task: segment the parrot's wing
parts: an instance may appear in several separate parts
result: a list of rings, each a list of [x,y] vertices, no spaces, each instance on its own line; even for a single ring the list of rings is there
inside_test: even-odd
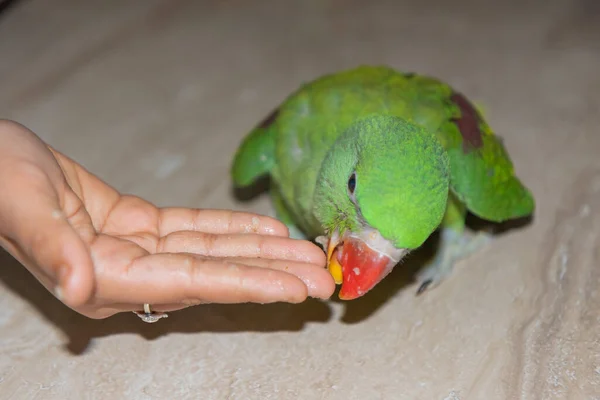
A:
[[[260,177],[269,174],[274,164],[274,146],[275,124],[280,110],[276,109],[246,136],[237,150],[232,164],[231,173],[234,184],[239,187],[249,186]]]
[[[498,222],[530,215],[535,207],[533,196],[516,176],[512,162],[499,137],[494,134],[480,112],[470,101],[447,84],[435,78],[417,74],[397,73],[381,79],[389,81],[389,89],[380,90],[392,99],[389,103],[393,114],[413,121],[435,132],[448,154],[451,170],[451,189],[473,214],[494,222]],[[385,74],[385,69],[381,69],[381,75]]]
[[[535,203],[532,195],[515,174],[512,162],[500,138],[494,134],[475,107],[460,93],[452,92],[448,99],[448,108],[451,117],[442,125],[438,135],[445,144],[449,157],[451,169],[451,189],[473,214],[488,220],[498,222],[530,215],[534,211]]]

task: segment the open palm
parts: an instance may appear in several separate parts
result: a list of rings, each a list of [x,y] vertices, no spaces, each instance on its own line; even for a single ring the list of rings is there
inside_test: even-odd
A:
[[[143,303],[150,303],[156,311],[170,311],[201,303],[273,302],[278,301],[301,302],[308,296],[327,298],[334,292],[333,279],[324,268],[325,257],[321,249],[309,242],[289,239],[287,229],[281,222],[268,217],[225,210],[205,210],[182,208],[158,208],[139,197],[122,195],[67,157],[50,148],[28,129],[14,122],[0,121],[0,139],[3,144],[0,154],[0,182],[4,194],[0,200],[0,244],[32,272],[42,284],[73,309],[91,318],[104,318],[119,312],[141,310]]]

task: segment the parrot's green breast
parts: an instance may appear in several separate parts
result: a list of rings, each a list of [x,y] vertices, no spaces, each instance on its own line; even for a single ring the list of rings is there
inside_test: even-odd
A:
[[[250,133],[238,150],[232,172],[234,181],[239,185],[246,185],[261,175],[270,174],[288,209],[300,227],[313,236],[321,234],[321,227],[313,213],[314,192],[322,161],[341,133],[357,120],[372,115],[390,115],[400,117],[417,124],[436,134],[449,156],[451,173],[451,189],[470,211],[483,218],[493,221],[501,221],[526,215],[532,212],[534,205],[532,196],[514,174],[512,163],[500,140],[495,136],[480,114],[465,97],[446,84],[435,79],[415,74],[405,74],[386,67],[363,66],[322,77],[302,86],[282,103],[270,118]]]

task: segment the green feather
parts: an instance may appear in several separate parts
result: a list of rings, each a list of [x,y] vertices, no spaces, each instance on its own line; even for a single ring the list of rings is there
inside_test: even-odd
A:
[[[415,131],[413,124],[420,128],[416,137],[428,137],[422,132],[430,132],[446,151],[439,155],[442,165],[448,161],[450,190],[473,213],[487,220],[500,221],[532,214],[535,204],[531,194],[514,174],[512,163],[502,144],[477,110],[467,99],[445,83],[429,77],[399,72],[387,67],[364,66],[321,77],[302,86],[282,103],[266,127],[258,127],[245,139],[235,157],[232,172],[235,183],[240,186],[248,185],[261,175],[269,174],[276,183],[279,197],[290,217],[309,236],[315,237],[336,226],[355,230],[363,217],[378,222],[377,229],[388,232],[387,237],[396,238],[406,234],[399,225],[412,217],[415,227],[414,238],[404,240],[414,247],[438,216],[429,220],[421,215],[437,209],[440,178],[428,186],[423,178],[427,176],[426,169],[435,165],[437,150],[413,156],[405,167],[394,163],[392,154],[402,158],[403,141],[396,137],[392,145],[384,135],[371,135],[373,140],[363,139],[360,144],[372,147],[370,151],[359,152],[357,139],[361,136],[348,133],[358,129],[359,123],[369,117],[396,117],[404,127],[394,132]],[[357,194],[358,201],[369,203],[358,208],[347,202],[345,187],[349,165],[359,161],[366,169],[358,174],[372,176],[370,184],[373,194]],[[393,179],[381,179],[384,174],[411,181],[414,188],[410,196],[404,198],[398,188],[380,186],[393,184]],[[327,161],[334,153],[332,148],[345,155],[337,160]],[[327,162],[334,162],[327,175],[319,175]],[[371,196],[378,196],[380,206],[368,200]],[[409,215],[399,216],[394,210],[401,210]],[[437,199],[429,203],[425,200],[428,195]],[[331,181],[324,185],[321,178],[326,178]],[[338,208],[340,202],[346,202],[343,209]],[[343,137],[351,137],[351,141],[344,141]],[[383,145],[387,152],[379,151]],[[330,214],[338,216],[331,220]],[[340,150],[347,145],[349,150]],[[426,161],[418,164],[419,158]],[[381,215],[387,216],[387,223]]]
[[[269,173],[275,163],[274,154],[274,147],[275,143],[274,138],[277,132],[272,124],[275,123],[277,112],[274,112],[250,133],[243,141],[237,150],[231,170],[231,175],[235,185],[240,187],[249,186],[259,178]]]
[[[420,246],[440,223],[445,212],[449,185],[448,157],[438,140],[433,134],[416,125],[394,116],[373,115],[359,120],[342,134],[328,153],[319,172],[314,204],[314,214],[328,231],[341,230],[360,231],[367,226],[376,227],[383,237],[387,238],[399,248],[415,248]],[[347,195],[347,181],[354,172],[356,177],[356,188],[353,195]]]

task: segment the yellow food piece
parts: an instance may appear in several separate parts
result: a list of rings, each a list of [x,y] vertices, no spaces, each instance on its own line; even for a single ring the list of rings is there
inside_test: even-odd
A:
[[[334,280],[336,284],[340,285],[343,281],[342,268],[339,262],[338,261],[336,252],[334,252],[332,257],[330,258],[328,266],[328,269]]]

